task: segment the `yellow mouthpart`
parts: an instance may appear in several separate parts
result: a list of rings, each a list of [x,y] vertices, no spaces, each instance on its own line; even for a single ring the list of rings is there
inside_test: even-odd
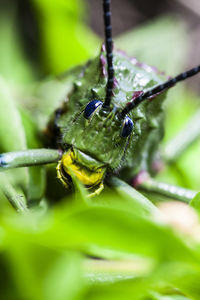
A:
[[[101,185],[97,188],[97,192],[94,193],[98,195],[103,188],[103,183],[102,183],[105,172],[105,167],[100,167],[94,170],[89,169],[89,167],[86,167],[80,164],[82,163],[78,161],[74,154],[73,150],[69,150],[69,151],[63,154],[62,158],[59,162],[57,166],[57,174],[59,179],[61,180],[65,187],[69,188],[70,184],[68,179],[64,176],[63,171],[67,174],[71,176],[73,175],[78,178],[81,183],[89,187],[89,188],[92,187],[96,186],[100,184]]]

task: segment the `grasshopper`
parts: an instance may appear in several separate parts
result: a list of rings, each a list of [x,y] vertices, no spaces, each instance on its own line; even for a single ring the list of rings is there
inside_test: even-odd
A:
[[[155,175],[155,164],[158,158],[158,148],[164,133],[163,124],[163,103],[166,98],[167,91],[179,82],[195,75],[200,72],[200,65],[173,78],[167,79],[165,75],[151,67],[141,63],[134,59],[129,57],[122,51],[113,49],[110,4],[110,0],[103,0],[105,35],[105,43],[101,48],[100,54],[95,58],[76,70],[77,76],[74,81],[73,88],[63,105],[57,109],[49,121],[46,132],[52,149],[47,148],[5,153],[0,154],[0,169],[4,170],[15,168],[49,164],[57,162],[57,177],[68,190],[72,187],[74,178],[78,179],[87,189],[90,197],[97,195],[104,189],[104,182],[112,183],[111,176],[116,175],[136,187],[160,193],[169,197],[186,201],[194,197],[195,192],[178,187],[158,183],[151,177]]]

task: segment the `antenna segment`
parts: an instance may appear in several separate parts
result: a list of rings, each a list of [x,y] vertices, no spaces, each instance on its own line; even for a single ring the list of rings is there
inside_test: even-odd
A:
[[[114,82],[114,77],[113,58],[113,47],[112,34],[111,17],[111,13],[110,8],[111,0],[103,0],[104,21],[106,50],[107,65],[108,79],[106,89],[106,95],[104,103],[103,102],[103,107],[109,107],[111,102],[112,95]]]
[[[133,109],[145,100],[150,97],[154,96],[158,93],[160,93],[164,91],[166,89],[168,89],[172,87],[178,83],[178,82],[186,80],[186,79],[195,75],[200,72],[200,65],[180,74],[173,78],[163,83],[144,93],[136,98],[131,102],[129,102],[120,114],[121,118],[123,118]]]

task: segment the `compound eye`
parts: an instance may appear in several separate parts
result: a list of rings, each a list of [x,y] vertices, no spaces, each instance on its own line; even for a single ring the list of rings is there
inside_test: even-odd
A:
[[[131,118],[127,116],[126,116],[123,123],[123,127],[122,129],[121,136],[125,138],[128,137],[131,133],[133,129],[133,122]]]
[[[89,119],[94,112],[99,106],[103,104],[101,101],[97,100],[92,100],[94,101],[89,102],[86,107],[84,113],[84,117],[87,119]]]

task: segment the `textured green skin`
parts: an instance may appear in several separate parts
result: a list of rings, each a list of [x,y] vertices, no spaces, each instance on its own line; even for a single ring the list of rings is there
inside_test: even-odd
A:
[[[116,112],[124,108],[127,102],[131,101],[135,91],[144,91],[166,80],[165,76],[149,66],[139,63],[135,60],[130,60],[124,53],[118,52],[114,52],[114,65],[116,82],[113,94],[111,108],[111,112],[108,118],[108,113],[103,114],[102,109],[95,112],[89,121],[84,118],[84,112],[85,106],[92,100],[97,99],[104,101],[107,77],[105,74],[106,67],[105,62],[105,52],[102,51],[98,57],[91,61],[85,66],[74,84],[73,90],[69,96],[69,101],[63,105],[65,113],[55,120],[56,126],[60,131],[61,135],[60,146],[65,150],[72,146],[102,163],[108,166],[111,171],[122,171],[126,180],[144,170],[150,173],[153,171],[152,167],[158,148],[160,141],[163,136],[163,102],[165,98],[165,93],[157,96],[156,98],[147,100],[130,112],[129,116],[131,117],[134,123],[134,128],[132,133],[127,139],[120,136],[123,125],[123,120],[119,120]]]

